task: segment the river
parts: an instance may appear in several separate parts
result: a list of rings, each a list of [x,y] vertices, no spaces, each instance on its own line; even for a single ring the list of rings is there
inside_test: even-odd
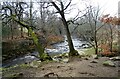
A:
[[[35,60],[40,60],[34,56],[37,56],[38,54],[38,52],[34,51],[33,53],[27,54],[21,57],[19,57],[10,61],[11,62],[3,63],[2,62],[2,67],[7,67],[14,66],[18,64],[19,65],[20,64],[27,63],[31,62]],[[50,54],[48,55],[57,54],[69,52],[69,49],[67,39],[65,35],[65,39],[64,42],[59,43],[55,44],[53,44],[53,49],[47,49],[46,47],[45,51],[48,53]],[[89,47],[89,44],[86,43],[88,42],[82,41],[81,42],[79,38],[72,37],[73,44],[75,49],[77,50],[82,49]]]

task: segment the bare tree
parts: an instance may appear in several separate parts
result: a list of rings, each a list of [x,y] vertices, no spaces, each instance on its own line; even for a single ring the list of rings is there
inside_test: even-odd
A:
[[[58,1],[60,5],[60,8],[58,4],[57,6],[57,3],[56,3],[52,1],[51,0],[52,5],[56,8],[58,14],[59,13],[61,15],[61,19],[63,23],[66,33],[67,39],[68,39],[69,51],[70,49],[69,53],[69,57],[76,56],[78,55],[78,52],[74,49],[73,42],[72,41],[70,32],[68,27],[68,23],[65,17],[65,11],[70,5],[72,0],[70,0],[68,4],[65,6],[62,1]]]
[[[93,46],[95,50],[95,54],[99,55],[98,54],[98,49],[99,43],[98,43],[100,39],[100,36],[99,38],[100,35],[98,37],[98,33],[100,29],[104,26],[104,23],[102,23],[99,21],[99,17],[100,11],[99,6],[98,8],[92,7],[94,6],[89,5],[88,9],[88,13],[89,14],[85,15],[85,17],[87,21],[88,27],[90,27],[90,28],[87,33],[88,36],[89,34],[88,40],[86,35],[84,35],[84,37],[88,43],[92,45]]]

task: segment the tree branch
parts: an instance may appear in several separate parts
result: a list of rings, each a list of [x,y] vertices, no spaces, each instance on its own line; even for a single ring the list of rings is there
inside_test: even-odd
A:
[[[97,29],[96,28],[96,32],[100,29],[105,25],[105,23],[102,25]]]
[[[69,6],[71,4],[72,0],[70,0],[68,4],[67,5],[63,10],[66,10]]]
[[[58,11],[59,12],[61,12],[60,8],[53,2],[51,2],[53,5]]]
[[[10,17],[16,22],[22,26],[27,28],[28,30],[29,28],[30,27],[26,24],[16,19],[14,15]]]
[[[86,23],[87,22],[83,23],[80,23],[82,24],[76,23],[77,26],[73,29],[74,30],[70,33],[73,34],[73,32],[77,29],[79,25],[82,25]],[[74,24],[75,24],[75,23],[74,22]]]

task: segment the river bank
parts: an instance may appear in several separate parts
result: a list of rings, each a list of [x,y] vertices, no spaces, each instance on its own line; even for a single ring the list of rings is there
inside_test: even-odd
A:
[[[7,68],[2,68],[2,76],[5,77],[118,77],[120,73],[120,57],[116,57],[116,60],[115,57],[102,57],[96,58],[96,56],[93,52],[93,48],[88,48],[86,49],[82,49],[78,51],[80,55],[79,56],[74,58],[73,60],[69,62],[68,59],[68,53],[66,53],[55,55],[51,58],[55,59],[52,61],[48,61],[42,62],[39,60],[35,60],[28,63],[26,63],[9,67]]]
[[[118,66],[118,61],[114,61],[115,65],[116,66],[107,66],[103,64],[103,62],[108,61],[111,59],[108,57],[101,57],[97,59],[95,59],[92,57],[82,57],[80,58],[75,58],[73,61],[69,62],[62,62],[64,61],[58,62],[53,61],[49,62],[37,62],[37,63],[33,65],[33,63],[26,64],[7,69],[8,70],[3,70],[2,76],[5,77],[13,77],[17,76],[22,77],[118,77],[120,73],[120,66]]]
[[[6,43],[2,45],[4,46],[3,48],[4,52],[3,50],[3,57],[2,55],[3,59],[2,57],[3,65],[2,63],[3,67],[8,67],[13,66],[17,64],[21,64],[31,62],[34,60],[38,60],[39,59],[35,57],[38,56],[38,53],[36,49],[35,50],[35,46],[32,41],[33,40],[19,40],[17,41],[13,41],[8,43],[4,42]],[[49,54],[51,56],[63,53],[69,52],[69,49],[67,39],[68,38],[64,37],[64,41],[63,42],[63,38],[61,38],[59,39],[57,37],[53,37],[56,38],[59,40],[57,41],[56,39],[53,43],[53,40],[52,43],[49,43],[53,45],[48,45],[51,47],[53,48],[45,48],[45,52]],[[75,49],[78,50],[79,54],[81,54],[84,52],[82,51],[86,49],[84,48],[89,48],[90,46],[84,41],[80,41],[80,39],[78,38],[72,38],[74,46]]]
[[[38,53],[37,51],[30,53],[28,53],[21,57],[18,57],[14,59],[10,62],[8,63],[7,61],[7,65],[6,68],[1,68],[2,72],[2,76],[5,77],[117,77],[120,71],[120,66],[119,62],[120,60],[118,61],[111,60],[109,57],[102,57],[96,58],[95,55],[96,57],[94,50],[84,41],[79,41],[81,40],[74,38],[76,39],[72,39],[74,46],[74,48],[78,51],[79,55],[73,59],[73,61],[68,62],[68,50],[69,52],[68,44],[65,38],[63,42],[57,43],[52,45],[53,47],[52,49],[50,48],[45,49],[47,53],[48,53],[52,56],[53,60],[54,61],[48,61],[42,62],[34,56],[37,55],[38,55]]]

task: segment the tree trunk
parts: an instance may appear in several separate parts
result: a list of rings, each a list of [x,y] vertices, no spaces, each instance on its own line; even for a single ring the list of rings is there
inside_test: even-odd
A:
[[[38,39],[36,35],[29,25],[27,25],[13,17],[12,18],[13,20],[22,26],[28,29],[29,30],[29,34],[30,33],[34,43],[36,46],[39,53],[39,58],[40,56],[41,61],[49,60],[53,60],[52,59],[48,54],[47,56],[45,52],[44,54],[44,49],[42,45],[38,42]]]
[[[69,53],[69,57],[72,56],[77,56],[78,54],[78,53],[74,48],[71,36],[68,26],[67,22],[65,18],[64,14],[61,14],[62,19],[64,26],[66,30],[67,40],[68,40],[69,50],[70,50]]]
[[[99,55],[98,54],[98,48],[97,41],[95,41],[95,54]]]
[[[23,36],[23,26],[21,26],[21,39]],[[23,20],[23,16],[19,16],[18,18],[20,22],[21,21]],[[22,18],[21,19],[21,17],[22,17]]]
[[[111,24],[110,27],[110,52],[112,52],[113,40],[113,36],[112,33],[113,35],[113,30]]]
[[[44,47],[43,49],[42,45],[38,45],[41,43],[38,42],[38,38],[37,37],[31,28],[29,28],[30,33],[32,38],[33,38],[34,43],[36,46],[38,50],[40,58],[42,58],[42,54],[44,53]]]
[[[95,48],[95,54],[98,55],[98,44],[96,34],[97,34],[96,31],[94,36]],[[95,28],[96,30],[96,27]]]
[[[21,25],[21,39],[23,36],[23,27]]]
[[[40,44],[38,40],[39,40],[34,32],[30,27],[29,29],[30,33],[32,38],[33,38],[34,43],[36,46],[38,50],[40,59],[41,61],[52,60],[52,58],[46,53],[44,53],[44,47]]]
[[[23,26],[21,26],[21,39],[23,36]],[[19,19],[23,21],[23,14],[22,14]]]
[[[96,47],[95,50],[95,54],[98,55],[98,47]]]
[[[13,39],[13,25],[11,24],[11,39]],[[12,23],[14,22],[10,22]]]
[[[30,19],[29,23],[30,21],[30,26],[33,26],[32,15],[32,0],[30,0]],[[28,36],[30,36],[30,29],[28,29]]]
[[[70,30],[69,32],[68,24],[65,18],[65,17],[64,13],[65,15],[64,10],[64,6],[62,2],[60,2],[61,6],[61,11],[60,8],[53,2],[51,2],[53,5],[58,11],[58,12],[61,16],[62,21],[65,28],[66,33],[69,47],[70,52],[69,50],[69,57],[80,55],[78,53],[74,48],[73,43],[71,37]]]

